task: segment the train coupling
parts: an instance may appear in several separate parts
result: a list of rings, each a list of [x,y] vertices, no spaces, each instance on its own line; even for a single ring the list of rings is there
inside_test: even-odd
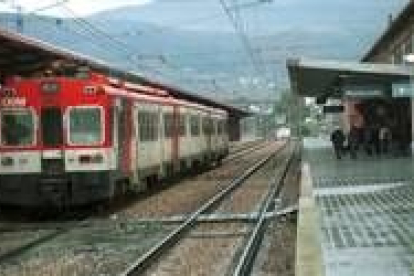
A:
[[[65,178],[55,177],[48,177],[40,179],[39,188],[39,192],[42,199],[49,204],[55,206],[66,206],[69,202],[71,192],[69,180]]]

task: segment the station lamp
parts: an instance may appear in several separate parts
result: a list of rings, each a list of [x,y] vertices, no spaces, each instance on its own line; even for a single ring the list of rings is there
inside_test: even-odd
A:
[[[407,54],[403,56],[403,61],[407,64],[414,64],[414,53],[409,53],[411,54]]]

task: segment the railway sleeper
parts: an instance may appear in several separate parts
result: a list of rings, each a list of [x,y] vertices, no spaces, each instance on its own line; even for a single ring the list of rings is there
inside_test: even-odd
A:
[[[201,215],[197,220],[197,222],[206,223],[212,223],[243,222],[252,222],[257,220],[260,214],[257,212],[251,212],[253,213],[225,214],[217,214]],[[296,215],[298,211],[298,207],[295,203],[295,205],[289,206],[281,210],[266,213],[265,216],[266,219],[272,219],[281,217],[286,216]],[[138,222],[150,222],[173,223],[179,223],[185,221],[189,217],[185,215],[177,215],[177,216],[149,219],[139,219]]]

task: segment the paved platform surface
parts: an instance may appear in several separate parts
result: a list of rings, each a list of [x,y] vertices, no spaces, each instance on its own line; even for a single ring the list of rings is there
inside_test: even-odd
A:
[[[318,139],[306,139],[304,143],[305,152],[304,159],[309,164],[313,185],[313,193],[319,218],[318,226],[322,251],[322,258],[324,274],[328,276],[356,275],[397,276],[414,275],[414,159],[410,157],[371,157],[361,154],[357,160],[352,160],[347,156],[339,161],[335,158],[329,141]]]

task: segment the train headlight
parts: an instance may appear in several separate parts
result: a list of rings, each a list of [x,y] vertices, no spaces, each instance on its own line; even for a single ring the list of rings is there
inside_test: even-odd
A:
[[[11,157],[2,157],[1,160],[1,165],[4,166],[13,166],[14,162],[13,158]]]
[[[83,93],[87,95],[96,95],[98,91],[98,88],[94,86],[85,86],[83,90]]]

